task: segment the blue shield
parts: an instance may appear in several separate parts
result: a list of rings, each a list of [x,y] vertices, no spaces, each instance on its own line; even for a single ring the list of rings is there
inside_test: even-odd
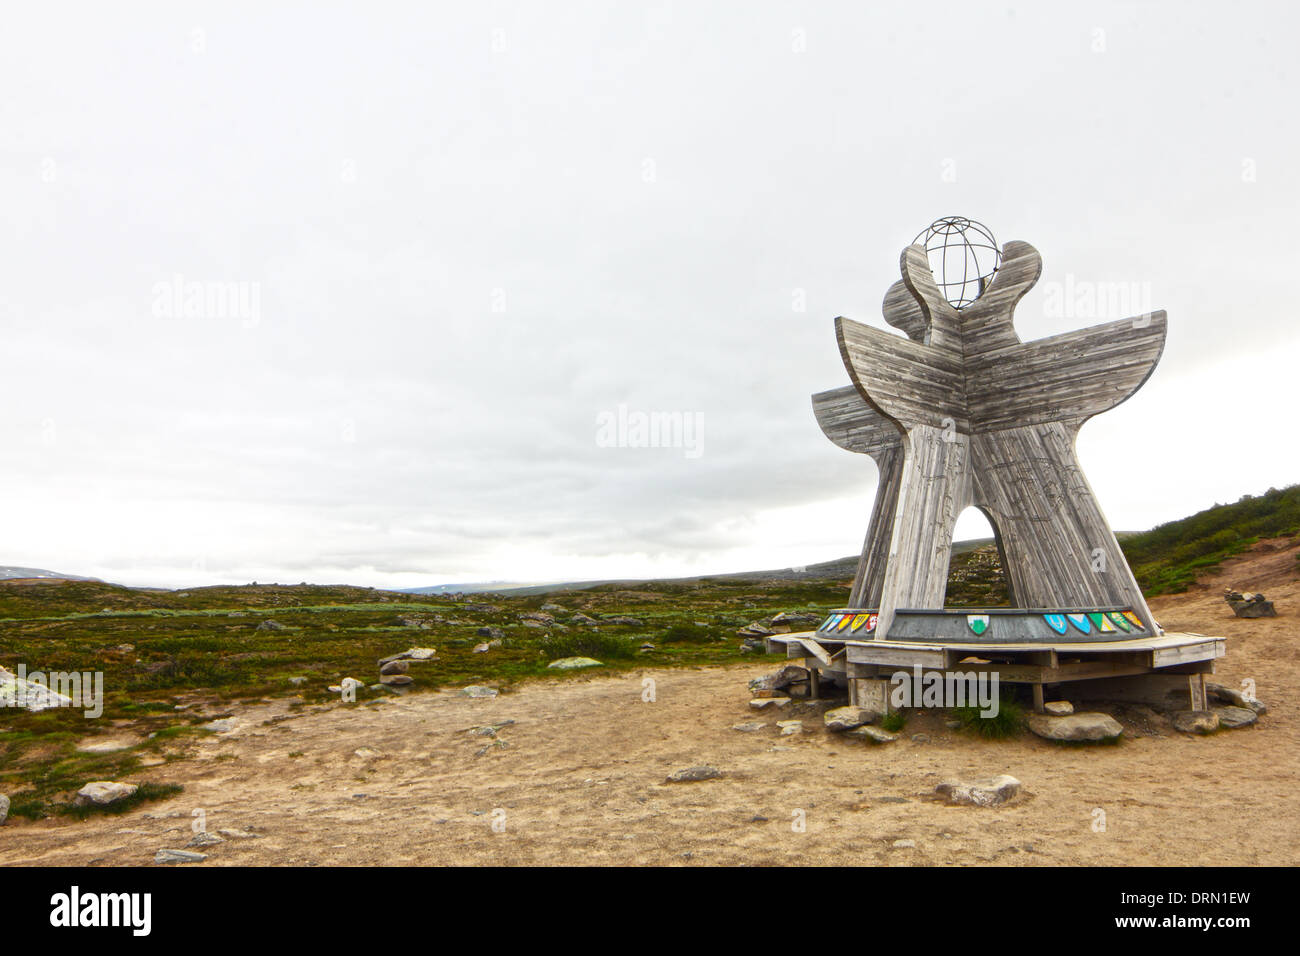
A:
[[[1065,634],[1068,625],[1064,614],[1043,614],[1044,618],[1048,625],[1057,633],[1061,635]]]

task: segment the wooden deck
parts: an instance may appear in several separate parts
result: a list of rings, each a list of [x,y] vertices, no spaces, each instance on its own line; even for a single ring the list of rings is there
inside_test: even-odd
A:
[[[1075,681],[1138,677],[1161,677],[1161,688],[1186,683],[1191,708],[1200,710],[1205,704],[1205,675],[1214,672],[1214,661],[1226,654],[1225,639],[1193,633],[1171,633],[1116,641],[980,645],[965,643],[836,640],[812,632],[769,636],[766,641],[771,652],[784,647],[788,658],[802,658],[812,674],[812,692],[815,697],[822,678],[847,681],[851,702],[879,698],[880,685],[900,670],[914,669],[997,674],[1000,682],[1032,684],[1035,709],[1042,710],[1045,686]]]

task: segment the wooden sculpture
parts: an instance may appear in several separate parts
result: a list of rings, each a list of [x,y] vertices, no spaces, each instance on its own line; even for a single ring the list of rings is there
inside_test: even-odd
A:
[[[824,433],[840,447],[872,456],[880,469],[878,489],[850,600],[851,609],[872,609],[875,639],[886,638],[899,609],[938,609],[943,607],[954,523],[966,506],[977,506],[992,525],[1014,608],[1069,612],[1111,607],[1130,609],[1148,634],[1160,633],[1075,454],[1075,439],[1084,421],[1127,400],[1149,377],[1162,353],[1167,317],[1159,311],[1024,343],[1012,324],[1015,306],[1041,275],[1041,257],[1030,244],[1014,240],[1001,247],[1001,265],[975,300],[956,309],[939,288],[924,244],[908,246],[901,255],[901,280],[889,288],[883,303],[883,318],[906,337],[840,317],[834,320],[840,352],[853,385],[813,395],[814,412]]]

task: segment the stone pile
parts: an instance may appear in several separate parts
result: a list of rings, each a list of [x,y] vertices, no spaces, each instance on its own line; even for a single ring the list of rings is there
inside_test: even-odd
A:
[[[1233,610],[1237,617],[1250,619],[1265,617],[1275,617],[1276,613],[1273,602],[1267,600],[1262,593],[1242,592],[1231,589],[1225,589],[1225,600]]]

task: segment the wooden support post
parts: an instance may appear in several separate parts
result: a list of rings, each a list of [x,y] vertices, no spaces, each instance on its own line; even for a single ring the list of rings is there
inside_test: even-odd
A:
[[[819,673],[813,661],[806,659],[805,663],[808,667],[810,680],[809,685],[809,700],[820,700],[820,678]]]
[[[1188,679],[1191,710],[1202,711],[1208,709],[1206,683],[1204,673],[1189,675]]]
[[[1044,692],[1044,685],[1040,682],[1036,682],[1032,684],[1033,700],[1033,708],[1036,713],[1043,713],[1045,709]]]

